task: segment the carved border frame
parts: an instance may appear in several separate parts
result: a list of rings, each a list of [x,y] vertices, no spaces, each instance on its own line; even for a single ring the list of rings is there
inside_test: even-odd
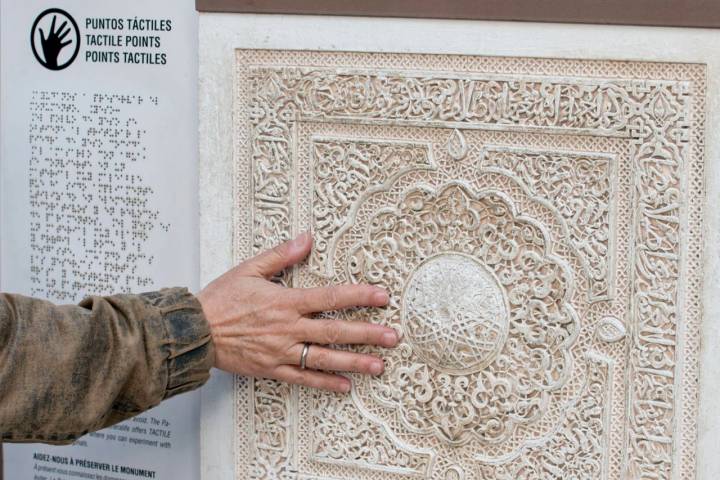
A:
[[[627,430],[623,475],[635,478],[695,478],[694,446],[697,436],[698,359],[701,307],[704,187],[704,116],[705,69],[703,65],[485,57],[442,56],[462,71],[470,66],[481,70],[463,78],[472,82],[497,81],[504,76],[488,73],[514,66],[528,72],[505,75],[507,82],[517,79],[540,85],[588,85],[606,97],[612,91],[626,91],[625,109],[629,113],[667,94],[674,95],[682,111],[671,112],[655,105],[653,115],[611,119],[609,128],[566,127],[560,115],[552,124],[505,124],[486,122],[463,124],[462,128],[526,129],[567,134],[587,133],[628,138],[632,146],[634,169],[634,204],[633,238],[635,261],[632,270],[631,343],[628,370]],[[329,76],[351,72],[342,66],[344,59],[374,67],[364,73],[370,78],[378,68],[386,75],[407,79],[416,72],[396,68],[411,56],[413,64],[432,64],[433,55],[358,54],[306,52],[262,52],[283,60],[278,64],[258,60],[261,51],[237,50],[236,106],[248,106],[249,117],[234,119],[240,129],[235,131],[235,194],[244,210],[250,205],[251,216],[242,215],[242,208],[236,208],[234,250],[238,260],[295,234],[291,207],[286,201],[293,189],[293,120],[314,115],[315,122],[330,119],[342,122],[377,123],[362,114],[355,118],[333,117],[332,112],[284,111],[274,108],[285,94],[272,85],[258,85],[252,77],[259,71],[306,75],[316,72]],[[269,413],[289,427],[287,404],[298,397],[288,386],[277,385],[277,398],[261,398],[271,404]],[[292,437],[283,440],[281,431],[278,445],[237,445],[238,452],[269,452],[290,458]],[[267,161],[275,182],[270,191],[252,177],[257,161]],[[237,405],[258,406],[248,391],[254,382],[240,379],[236,383]],[[264,108],[272,114],[276,136],[255,132],[261,122],[255,114]],[[334,66],[290,68],[282,65],[308,65],[309,55],[322,56]],[[665,175],[674,186],[672,195],[663,197],[657,179]],[[562,78],[551,74],[554,69],[577,72]],[[618,77],[599,78],[598,73],[609,70]],[[396,124],[415,125],[425,123],[396,119]],[[238,158],[253,158],[250,170]],[[662,79],[669,68],[676,80]],[[445,122],[442,126],[451,128],[459,125]],[[294,478],[289,469],[282,478]],[[442,72],[432,71],[434,78],[443,76]],[[266,87],[257,97],[250,94]],[[363,74],[353,66],[353,74]],[[457,75],[444,78],[462,80]],[[252,232],[250,238],[242,232]]]

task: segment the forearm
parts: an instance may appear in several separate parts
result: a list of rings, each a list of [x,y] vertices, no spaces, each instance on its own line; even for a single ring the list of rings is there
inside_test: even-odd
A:
[[[214,354],[208,324],[196,299],[184,289],[169,289],[145,294],[87,298],[78,306],[55,306],[50,303],[17,295],[0,295],[0,438],[5,441],[35,441],[53,443],[67,443],[90,431],[101,429],[149,409],[173,395],[197,388],[207,380]]]

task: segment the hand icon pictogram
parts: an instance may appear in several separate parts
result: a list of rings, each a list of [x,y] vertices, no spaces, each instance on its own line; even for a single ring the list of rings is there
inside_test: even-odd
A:
[[[53,16],[51,26],[47,36],[47,38],[42,28],[40,28],[41,42],[45,60],[48,68],[55,69],[58,67],[58,57],[63,48],[72,43],[72,40],[63,41],[67,35],[72,31],[70,27],[66,27],[68,22],[64,21],[56,31],[55,28],[57,16]]]

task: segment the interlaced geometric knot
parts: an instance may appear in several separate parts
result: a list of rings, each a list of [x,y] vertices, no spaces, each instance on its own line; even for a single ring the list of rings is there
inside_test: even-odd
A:
[[[503,291],[497,280],[485,267],[469,256],[457,253],[445,253],[429,258],[417,268],[408,281],[403,297],[403,327],[405,336],[413,346],[413,351],[428,364],[438,370],[455,374],[464,374],[474,372],[490,364],[504,344],[509,327],[508,310]]]

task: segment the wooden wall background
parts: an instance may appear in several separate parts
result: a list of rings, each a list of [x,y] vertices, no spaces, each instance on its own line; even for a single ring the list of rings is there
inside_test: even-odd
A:
[[[203,12],[272,13],[431,18],[581,23],[720,28],[720,1],[716,0],[514,0],[277,0],[196,0],[196,10]]]

